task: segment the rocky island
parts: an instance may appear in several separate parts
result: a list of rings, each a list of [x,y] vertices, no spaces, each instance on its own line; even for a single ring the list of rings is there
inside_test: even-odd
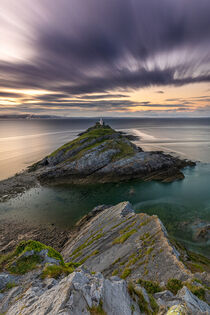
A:
[[[165,182],[169,182],[185,178],[181,170],[187,166],[195,166],[194,162],[187,160],[183,160],[168,154],[158,151],[145,152],[139,147],[129,140],[131,138],[124,134],[116,131],[109,126],[104,124],[97,123],[79,135],[76,139],[65,144],[40,161],[32,165],[25,171],[9,179],[0,182],[0,200],[5,200],[31,187],[44,184],[48,185],[60,183],[83,184],[100,182],[100,183],[126,181],[136,179],[147,181],[152,180],[159,180]]]
[[[210,314],[209,273],[209,260],[201,256],[188,252],[176,243],[169,239],[167,232],[160,220],[155,216],[149,216],[142,213],[136,214],[129,202],[123,202],[114,206],[99,206],[80,220],[77,224],[77,233],[69,238],[64,245],[61,253],[39,242],[31,240],[23,241],[12,251],[0,256],[0,314],[11,315],[42,315],[47,314],[58,315],[96,315],[105,314],[109,315],[172,314]]]

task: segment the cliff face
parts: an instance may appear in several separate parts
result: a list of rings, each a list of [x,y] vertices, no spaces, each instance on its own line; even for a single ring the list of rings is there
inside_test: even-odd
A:
[[[77,224],[79,232],[67,242],[62,252],[63,256],[50,247],[34,241],[23,242],[11,253],[0,258],[0,314],[11,315],[17,314],[26,315],[79,315],[83,314],[92,315],[106,314],[110,315],[173,314],[179,311],[179,314],[210,314],[210,307],[202,300],[208,299],[208,274],[196,274],[196,278],[182,263],[179,259],[179,254],[169,242],[165,228],[156,216],[150,216],[143,214],[136,214],[128,202],[124,202],[112,207],[102,206],[97,207]]]

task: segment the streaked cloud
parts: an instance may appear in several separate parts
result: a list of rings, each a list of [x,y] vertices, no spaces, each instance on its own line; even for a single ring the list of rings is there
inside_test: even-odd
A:
[[[143,112],[148,108],[158,108],[167,110],[172,107],[176,110],[194,110],[210,103],[210,95],[203,96],[200,87],[199,95],[190,97],[186,95],[182,97],[168,97],[167,92],[168,86],[178,90],[182,86],[193,84],[199,87],[210,82],[210,22],[209,18],[210,4],[209,0],[178,0],[174,1],[162,0],[130,0],[126,1],[118,0],[99,1],[95,0],[50,0],[22,1],[2,0],[0,16],[1,20],[0,39],[1,43],[0,54],[0,107],[12,111],[15,103],[20,112],[41,109],[59,111],[67,108],[78,109],[86,108],[91,111],[134,111],[138,112],[140,107]],[[154,88],[152,98],[134,100],[133,94],[138,90],[143,90],[142,94],[146,96],[145,90]]]

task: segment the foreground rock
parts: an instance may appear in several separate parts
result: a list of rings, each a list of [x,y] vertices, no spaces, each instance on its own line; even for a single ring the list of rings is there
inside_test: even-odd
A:
[[[16,194],[41,183],[53,184],[61,182],[66,182],[75,184],[102,182],[116,182],[126,180],[138,179],[145,180],[160,180],[166,182],[170,182],[179,179],[183,179],[185,175],[180,171],[183,167],[196,165],[193,162],[179,159],[170,155],[159,152],[145,152],[130,141],[127,136],[114,130],[110,126],[102,125],[96,123],[96,125],[90,128],[74,140],[62,146],[41,161],[29,167],[29,170],[7,180],[0,182],[0,200],[3,201]]]
[[[106,208],[102,207],[92,211],[98,214],[91,218],[91,213],[87,217],[87,221],[84,225],[85,219],[81,222],[83,224],[78,235],[65,244],[62,253],[66,261],[83,262],[90,270],[95,271],[103,272],[106,276],[117,275],[127,279],[137,279],[142,278],[146,280],[154,280],[165,283],[171,278],[175,278],[185,280],[192,276],[191,274],[179,259],[179,254],[173,246],[169,243],[166,230],[157,216],[149,216],[142,213],[136,214],[129,202],[124,202],[115,206]]]
[[[4,296],[0,302],[0,309],[7,315],[21,314],[22,315],[46,315],[44,314],[63,315],[100,314],[119,315],[158,314],[166,314],[169,305],[174,305],[173,308],[178,308],[183,304],[185,312],[181,314],[209,314],[210,308],[207,303],[200,300],[185,287],[178,292],[177,296],[170,296],[170,298],[165,300],[164,299],[155,301],[153,297],[151,298],[143,288],[139,286],[134,288],[133,294],[128,288],[126,281],[115,277],[107,279],[100,273],[93,275],[85,270],[81,269],[73,273],[59,281],[55,280],[41,282],[39,279],[34,279],[30,287],[25,290],[17,286]],[[169,311],[168,314],[174,314]]]
[[[180,260],[180,256],[176,249],[172,246],[167,236],[167,232],[159,219],[155,216],[150,216],[143,214],[136,214],[129,202],[124,202],[114,206],[99,206],[78,222],[77,226],[79,230],[77,236],[71,237],[64,247],[62,255],[51,247],[35,241],[23,241],[12,252],[0,257],[0,314],[9,315],[19,314],[24,315],[43,315],[47,314],[60,315],[78,315],[83,314],[92,315],[105,314],[109,315],[174,314],[179,311],[180,314],[210,314],[210,306],[206,303],[209,297],[208,292],[209,283],[208,274],[204,273],[193,274]]]

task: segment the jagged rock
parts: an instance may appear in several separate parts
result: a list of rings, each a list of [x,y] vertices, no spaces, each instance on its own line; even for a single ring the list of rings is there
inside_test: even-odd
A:
[[[132,300],[128,292],[125,280],[113,278],[109,279],[104,279],[103,275],[99,273],[94,275],[84,270],[82,270],[71,274],[50,288],[30,287],[27,291],[22,294],[21,299],[15,299],[10,298],[10,304],[13,304],[9,308],[6,314],[9,315],[19,314],[21,311],[21,315],[43,315],[48,313],[53,315],[62,314],[72,314],[77,315],[86,314],[90,314],[91,309],[103,308],[104,311],[109,315],[137,315],[141,313],[136,302]],[[2,309],[5,309],[4,304]]]
[[[188,313],[188,311],[185,305],[179,304],[181,305],[175,305],[171,307],[167,313],[167,315],[178,315],[176,314],[183,315],[187,315]]]
[[[23,292],[23,288],[21,287],[14,287],[6,294],[4,296],[1,302],[0,303],[0,315],[1,313],[5,314],[9,308],[11,304],[12,303],[16,301],[17,297],[17,296],[21,296],[22,292]],[[16,314],[18,314],[18,311],[17,313],[13,313],[13,315]]]
[[[202,301],[191,292],[188,288],[184,286],[179,292],[178,291],[177,297],[181,298],[186,304],[188,308],[191,312],[193,314],[210,314],[210,306],[206,303],[203,301]]]
[[[0,273],[0,291],[4,289],[8,283],[14,282],[16,278],[17,277],[15,277],[12,275],[5,273]]]
[[[191,274],[180,261],[176,251],[168,240],[166,231],[160,220],[155,216],[149,216],[145,214],[136,214],[129,202],[123,202],[118,205],[106,208],[98,213],[83,225],[79,232],[65,244],[62,254],[67,261],[71,261],[83,263],[92,271],[96,271],[103,272],[105,276],[118,275],[130,279],[135,279],[142,278],[146,280],[155,280],[159,282],[166,282],[171,278],[177,278],[183,280],[190,278]]]
[[[167,238],[167,233],[161,221],[155,216],[149,216],[145,214],[136,214],[129,202],[123,202],[117,205],[109,207],[103,206],[94,209],[89,219],[85,221],[79,231],[77,236],[69,240],[65,247],[63,252],[67,260],[80,261],[83,265],[67,276],[63,274],[55,279],[43,278],[43,270],[49,251],[51,256],[56,257],[63,263],[59,266],[65,269],[69,265],[64,263],[61,255],[52,248],[38,242],[33,241],[21,242],[16,249],[17,257],[11,259],[20,259],[36,254],[41,255],[42,263],[38,264],[35,269],[23,275],[17,276],[16,287],[4,292],[0,297],[0,314],[12,315],[16,314],[27,315],[43,315],[47,314],[60,315],[68,315],[95,314],[104,312],[108,315],[125,315],[156,314],[159,305],[158,315],[166,314],[170,308],[170,315],[180,309],[180,305],[186,305],[187,314],[208,314],[210,310],[208,304],[200,300],[184,286],[175,296],[168,290],[156,293],[152,296],[144,281],[138,281],[139,278],[166,284],[169,278],[188,280],[189,284],[195,282],[193,275],[189,272],[179,260],[179,256],[174,250]],[[118,276],[112,276],[113,272],[118,269]],[[10,276],[6,271],[3,275],[6,279]],[[199,275],[205,278],[205,273]]]
[[[154,297],[157,299],[161,298],[159,299],[168,300],[166,299],[171,300],[169,299],[174,298],[174,296],[172,292],[168,290],[163,290],[165,291],[158,292],[154,294]]]

